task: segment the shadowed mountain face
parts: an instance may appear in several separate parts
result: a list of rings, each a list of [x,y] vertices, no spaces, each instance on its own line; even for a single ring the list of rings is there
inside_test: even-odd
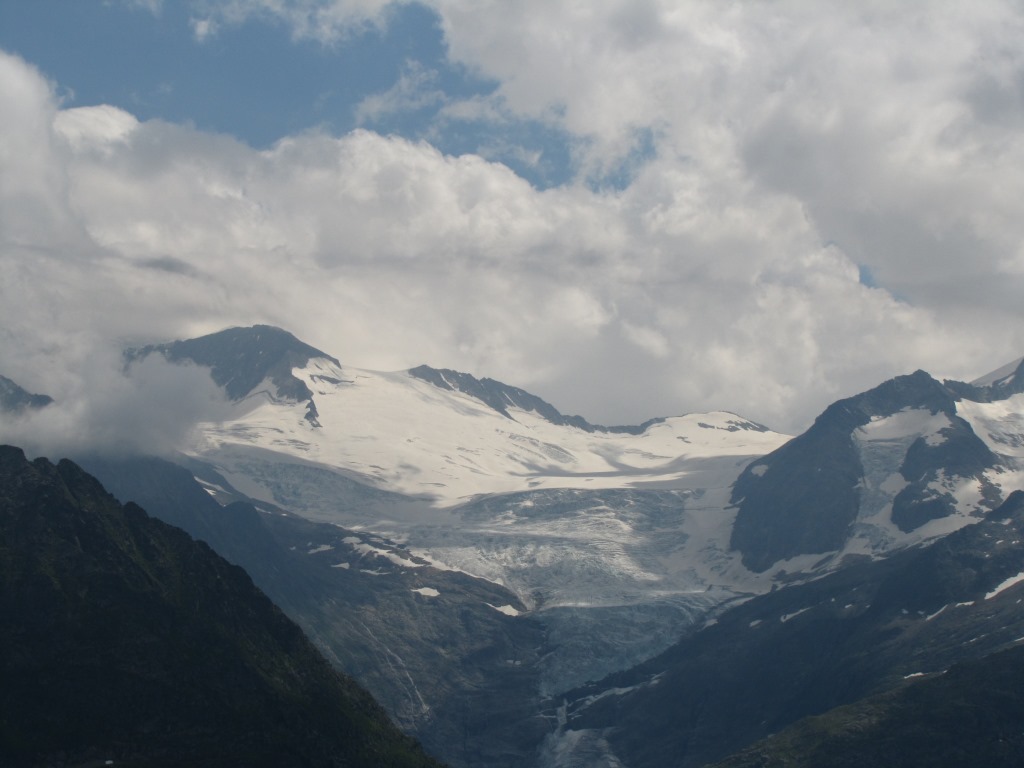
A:
[[[0,645],[0,764],[11,766],[55,764],[78,765],[107,760],[130,765],[433,766],[415,744],[399,733],[368,694],[331,668],[298,629],[252,583],[248,576],[178,529],[152,519],[133,503],[122,507],[90,476],[66,459],[55,466],[44,459],[29,462],[18,448],[0,447]]]
[[[124,354],[128,363],[157,352],[171,362],[190,362],[210,368],[213,380],[224,389],[230,399],[239,400],[247,395],[268,377],[277,387],[277,395],[298,401],[310,399],[313,395],[304,384],[291,375],[292,367],[301,367],[312,358],[324,358],[337,363],[332,357],[299,340],[290,333],[272,326],[257,325],[249,328],[233,328],[198,338],[129,350]]]
[[[282,511],[262,512],[242,500],[221,508],[184,468],[156,458],[117,459],[85,457],[80,462],[120,499],[138,502],[156,517],[188,531],[230,561],[245,568],[259,586],[307,633],[332,663],[368,688],[402,728],[416,737],[429,751],[455,766],[530,766],[529,757],[547,729],[532,707],[537,698],[540,659],[547,651],[543,627],[531,617],[507,615],[496,608],[526,609],[509,590],[462,573],[435,569],[403,548],[380,537],[302,519]],[[192,467],[223,488],[228,481],[195,462]]]
[[[903,486],[892,501],[891,522],[906,534],[933,520],[953,514],[958,504],[953,494],[940,487],[945,478],[972,478],[981,484],[985,507],[994,507],[1000,499],[983,474],[1001,462],[958,414],[955,393],[921,370],[910,375],[897,377],[867,392],[834,403],[821,414],[810,429],[746,468],[735,483],[731,501],[739,507],[729,545],[742,553],[744,566],[761,573],[777,561],[800,555],[841,551],[851,535],[851,527],[863,512],[866,482],[864,427],[880,421],[897,419],[911,412],[940,419],[943,426],[931,435],[909,436],[905,446],[897,448],[898,440],[876,441],[875,446],[887,443],[900,453],[894,456],[893,477]]]
[[[53,402],[50,396],[30,393],[8,378],[0,375],[0,412],[17,413],[27,409],[35,409],[44,407]]]
[[[976,661],[956,665],[944,673],[821,715],[806,719],[718,764],[713,768],[888,768],[960,768],[968,765],[1015,768],[1024,764],[1024,734],[1019,726],[1024,719],[1024,648],[1016,647]]]
[[[1007,398],[1015,394],[1024,393],[1024,357],[1000,369],[969,384],[953,380],[944,381],[945,386],[960,396],[979,402],[988,402]]]

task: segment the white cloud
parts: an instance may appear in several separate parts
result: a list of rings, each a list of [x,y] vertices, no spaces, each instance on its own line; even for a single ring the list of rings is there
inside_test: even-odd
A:
[[[727,408],[783,429],[801,429],[828,402],[918,367],[967,379],[1021,355],[1024,221],[1016,211],[1024,183],[1024,57],[1019,52],[1023,14],[1011,3],[943,4],[925,13],[906,3],[831,4],[693,2],[494,3],[435,0],[453,62],[500,83],[493,97],[444,102],[442,120],[541,120],[574,136],[582,180],[610,172],[647,140],[650,144],[623,189],[601,191],[581,182],[539,192],[504,166],[474,155],[447,157],[429,144],[360,130],[338,138],[314,132],[290,137],[263,151],[191,128],[135,118],[111,107],[59,111],[49,84],[13,56],[0,58],[0,98],[10,119],[0,125],[1,283],[0,352],[12,379],[51,369],[103,338],[184,337],[235,324],[272,321],[353,365],[391,370],[424,362],[504,379],[596,421],[624,423],[691,410]],[[226,25],[254,15],[291,23],[294,34],[330,42],[366,23],[385,24],[389,4],[235,0],[201,16]],[[364,105],[366,118],[442,97],[428,72],[412,68],[393,90]],[[858,265],[869,267],[880,288],[860,284]],[[47,391],[46,378],[20,381],[34,391]]]
[[[118,108],[106,105],[61,110],[54,118],[52,126],[56,133],[71,145],[76,152],[96,151],[108,152],[107,148],[112,144],[125,142],[139,125],[138,121],[133,115]]]
[[[427,69],[417,61],[406,61],[397,83],[388,90],[365,98],[356,108],[356,119],[358,124],[372,123],[384,117],[397,113],[413,111],[442,104],[446,99],[445,93],[436,87],[438,77],[437,72]]]
[[[215,36],[219,28],[219,24],[214,20],[210,18],[192,18],[190,22],[194,37],[197,42],[202,43],[210,38]]]
[[[51,86],[38,72],[17,58],[0,51],[0,97],[6,117],[0,125],[0,217],[0,248],[56,249],[79,236],[74,218],[69,208],[66,167],[66,159],[53,139],[51,127],[57,111]]]
[[[556,123],[579,138],[583,173],[610,169],[636,145],[637,128],[651,131],[657,158],[655,168],[673,186],[683,174],[710,197],[693,203],[705,213],[723,199],[791,197],[801,205],[821,242],[837,242],[856,262],[870,265],[879,280],[900,295],[937,309],[977,307],[977,291],[959,291],[965,280],[980,271],[1004,273],[1020,287],[1019,234],[1014,200],[1019,199],[1024,56],[1016,42],[1024,28],[1020,6],[1002,2],[975,4],[939,3],[924,11],[910,4],[874,3],[842,4],[673,2],[521,3],[500,5],[483,14],[465,0],[437,0],[453,59],[501,82],[496,96],[506,110]],[[921,280],[923,263],[935,276]]]
[[[214,384],[207,370],[192,366],[171,365],[158,356],[151,356],[124,371],[119,349],[97,346],[76,371],[76,376],[54,389],[56,401],[42,409],[26,411],[17,416],[6,415],[0,423],[0,442],[20,445],[31,455],[80,456],[86,454],[129,455],[138,453],[170,455],[188,441],[197,422],[225,418],[229,407],[221,390]]]

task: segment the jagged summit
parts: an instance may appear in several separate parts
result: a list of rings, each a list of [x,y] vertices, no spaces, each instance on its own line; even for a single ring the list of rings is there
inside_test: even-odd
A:
[[[25,410],[42,408],[53,402],[52,398],[46,395],[30,393],[9,378],[0,375],[0,412],[18,413]]]
[[[906,533],[925,536],[930,522],[933,534],[949,531],[942,526],[965,524],[980,509],[991,509],[1002,501],[997,478],[1004,470],[1009,458],[996,454],[980,434],[987,418],[961,401],[965,393],[919,370],[830,405],[806,432],[744,469],[734,487],[731,501],[739,507],[729,545],[743,553],[743,563],[754,571],[764,571],[776,562],[801,555],[849,550],[853,539],[861,539],[860,552],[869,552]]]
[[[1024,377],[1024,357],[1021,357],[971,382],[972,385],[977,387],[998,386],[1006,386],[1019,377]]]
[[[993,402],[1006,399],[1016,394],[1024,393],[1024,358],[1019,358],[969,383],[950,380],[943,382],[947,387],[959,397],[977,402]]]
[[[312,393],[304,383],[292,375],[292,368],[305,366],[312,358],[323,358],[339,365],[335,358],[301,341],[290,333],[274,326],[256,325],[249,327],[237,327],[193,339],[147,346],[125,351],[127,364],[156,352],[171,362],[189,361],[210,368],[213,380],[224,389],[231,400],[240,400],[253,391],[260,383],[269,378],[276,386],[280,397],[301,401],[311,399]]]
[[[590,433],[598,432],[640,435],[651,425],[664,422],[664,418],[651,419],[638,426],[617,426],[609,427],[592,424],[579,415],[564,415],[546,401],[519,388],[489,378],[479,379],[471,375],[448,369],[436,369],[426,365],[422,365],[407,371],[410,375],[428,382],[444,390],[458,391],[476,398],[507,418],[513,418],[507,409],[514,408],[535,412],[550,423],[561,426],[571,426]]]
[[[483,495],[548,489],[669,488],[703,495],[722,493],[723,509],[736,511],[734,521],[723,516],[730,553],[739,553],[747,569],[762,575],[778,568],[834,567],[847,555],[880,556],[889,550],[942,535],[985,515],[1014,487],[1024,469],[1024,433],[1011,418],[1015,405],[1008,400],[1024,378],[1011,364],[971,384],[939,381],[921,369],[831,405],[806,433],[791,441],[743,418],[722,412],[653,419],[638,426],[604,427],[562,412],[536,395],[494,379],[423,365],[404,371],[384,373],[341,366],[335,359],[278,328],[257,326],[131,351],[129,361],[159,350],[169,361],[188,360],[207,367],[232,399],[247,403],[229,423],[203,425],[200,454],[254,482],[264,502],[287,506],[308,504],[307,514],[335,516],[338,494],[309,493],[302,502],[281,490],[300,488],[293,478],[276,478],[268,466],[253,474],[255,458],[278,454],[336,472],[376,493],[398,493],[447,507]],[[271,397],[251,397],[257,387]]]

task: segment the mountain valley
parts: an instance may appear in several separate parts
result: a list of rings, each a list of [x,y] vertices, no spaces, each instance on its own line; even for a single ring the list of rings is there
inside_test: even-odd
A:
[[[604,427],[561,412],[518,387],[428,365],[391,374],[351,368],[275,327],[258,326],[126,351],[125,370],[151,357],[208,370],[227,400],[228,417],[199,425],[190,444],[173,457],[91,454],[73,457],[117,496],[190,533],[239,566],[301,627],[330,661],[370,690],[400,727],[452,766],[614,766],[703,765],[811,716],[931,679],[959,663],[979,661],[1024,639],[1024,615],[1014,586],[1024,578],[1024,512],[1018,491],[1024,487],[1024,360],[970,383],[936,380],[922,370],[834,403],[803,433],[793,438],[726,411],[656,418],[637,426]],[[3,379],[11,402],[2,418],[25,420],[52,404]]]

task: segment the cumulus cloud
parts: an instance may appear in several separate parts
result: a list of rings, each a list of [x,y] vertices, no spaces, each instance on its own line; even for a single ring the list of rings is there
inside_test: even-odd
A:
[[[3,165],[3,173],[0,177],[0,241],[4,248],[55,249],[79,239],[81,235],[69,206],[66,158],[53,136],[52,125],[57,113],[56,101],[50,84],[35,70],[16,57],[0,52],[0,98],[9,117],[0,128],[0,161]]]
[[[831,401],[917,368],[969,379],[1024,352],[1019,300],[1024,286],[1024,222],[1016,213],[1024,169],[1024,59],[1018,51],[1024,16],[1012,3],[946,4],[924,13],[904,4],[598,2],[481,4],[462,0],[433,0],[453,62],[499,84],[493,94],[462,102],[443,97],[427,72],[410,67],[395,88],[365,106],[366,118],[430,102],[444,104],[441,120],[534,120],[566,132],[576,152],[578,180],[540,191],[502,165],[475,154],[449,157],[428,143],[360,130],[338,137],[314,131],[287,137],[267,149],[105,107],[61,109],[50,86],[31,66],[11,56],[0,57],[0,93],[5,109],[0,175],[3,294],[0,341],[5,373],[34,391],[103,339],[134,341],[187,337],[241,323],[272,322],[355,366],[393,370],[426,362],[526,386],[563,409],[606,423],[635,423],[653,416],[722,407],[795,432]],[[364,24],[384,24],[397,5],[377,1],[235,0],[196,8],[198,17],[222,25],[259,17],[289,24],[296,36],[332,42]],[[594,183],[627,168],[622,184]]]
[[[650,129],[660,167],[715,179],[731,197],[745,189],[792,196],[803,204],[824,241],[839,242],[855,260],[870,264],[903,295],[912,295],[924,248],[951,270],[963,267],[965,251],[992,252],[1012,218],[1008,201],[1017,197],[1019,133],[1007,128],[1021,123],[1021,53],[1015,44],[1024,23],[1018,6],[998,1],[969,6],[945,2],[928,10],[890,3],[829,4],[692,2],[516,3],[493,8],[486,17],[464,0],[436,0],[453,58],[500,82],[494,97],[508,110],[555,122],[580,139],[585,167],[607,165],[634,148],[638,129]],[[986,264],[1004,272],[1020,258],[1012,251]]]
[[[109,347],[94,347],[91,355],[76,368],[74,377],[47,383],[54,386],[54,402],[44,408],[0,416],[0,442],[19,445],[31,455],[46,455],[52,457],[96,455],[126,456],[135,454],[170,455],[189,443],[194,428],[200,421],[213,421],[227,417],[230,408],[223,393],[211,379],[208,370],[192,366],[170,364],[158,356],[151,356],[124,370],[119,351]]]

